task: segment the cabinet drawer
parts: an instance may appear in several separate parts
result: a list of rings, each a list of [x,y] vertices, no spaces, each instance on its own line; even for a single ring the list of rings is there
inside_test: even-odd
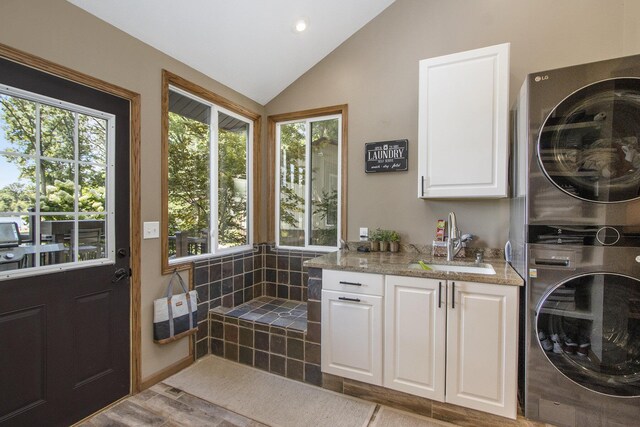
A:
[[[384,275],[365,273],[344,271],[328,270],[323,270],[323,279],[322,288],[325,290],[331,290],[362,294],[377,295],[384,296]]]

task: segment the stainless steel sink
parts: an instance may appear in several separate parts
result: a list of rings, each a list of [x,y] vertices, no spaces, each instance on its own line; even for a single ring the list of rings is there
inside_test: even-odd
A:
[[[409,269],[416,269],[428,271],[442,272],[463,273],[489,275],[495,275],[496,273],[494,269],[490,264],[482,263],[469,263],[468,265],[452,264],[423,263],[427,268],[425,268],[417,261],[409,264]]]

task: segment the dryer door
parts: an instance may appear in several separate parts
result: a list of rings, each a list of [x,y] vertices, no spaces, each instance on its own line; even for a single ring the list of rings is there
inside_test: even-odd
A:
[[[542,127],[537,146],[539,163],[546,176],[561,190],[574,197],[594,202],[609,203],[629,201],[640,197],[640,78],[619,78],[594,83],[575,92],[566,98],[549,114]]]
[[[543,297],[536,311],[536,327],[541,349],[558,371],[574,382],[588,389],[612,396],[625,397],[640,396],[640,281],[631,277],[608,273],[593,273],[574,277],[560,284]]]

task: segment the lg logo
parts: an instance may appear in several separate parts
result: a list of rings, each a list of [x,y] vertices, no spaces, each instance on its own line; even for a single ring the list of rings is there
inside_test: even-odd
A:
[[[537,76],[534,78],[535,82],[537,82],[544,81],[549,79],[549,76],[547,75],[543,75],[545,76]]]

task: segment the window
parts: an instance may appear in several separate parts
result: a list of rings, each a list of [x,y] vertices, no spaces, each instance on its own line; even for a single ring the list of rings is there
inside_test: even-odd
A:
[[[57,270],[89,263],[113,262],[115,251],[113,247],[113,176],[115,116],[102,112],[7,86],[0,86],[0,227],[0,271],[9,276],[20,275],[23,270]]]
[[[240,108],[216,95],[165,72],[166,116],[166,125],[163,129],[163,137],[165,141],[166,167],[163,173],[166,178],[166,202],[164,210],[166,216],[163,226],[166,251],[163,255],[166,272],[177,264],[213,254],[245,250],[252,245],[252,212],[252,147],[254,140],[254,128],[259,116],[253,114],[249,116]]]
[[[341,237],[346,236],[343,220],[346,214],[344,201],[345,178],[343,174],[346,149],[345,133],[346,125],[346,106],[341,106],[270,117],[271,134],[275,136],[275,170],[274,177],[275,199],[273,203],[275,212],[275,238],[277,247],[317,250],[335,249]]]

